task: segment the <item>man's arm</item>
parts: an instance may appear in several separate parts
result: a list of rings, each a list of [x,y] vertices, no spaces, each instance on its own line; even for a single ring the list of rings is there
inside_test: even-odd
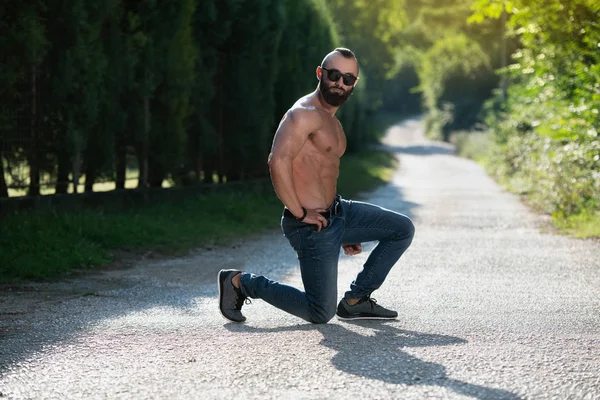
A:
[[[303,217],[304,211],[296,193],[293,178],[293,162],[312,132],[319,130],[322,124],[321,116],[315,111],[303,109],[295,109],[288,112],[280,124],[276,132],[268,162],[274,188],[278,196],[285,206],[298,218]],[[319,232],[322,227],[327,226],[327,220],[318,212],[327,211],[324,209],[308,210],[303,222],[317,225]]]
[[[310,134],[320,128],[321,120],[320,116],[313,111],[300,109],[296,109],[288,112],[282,121],[277,130],[274,137],[272,148],[268,161],[272,180],[274,188],[278,196],[285,206],[298,218],[303,215],[303,210],[295,190],[292,169],[293,162],[296,157],[308,139]]]

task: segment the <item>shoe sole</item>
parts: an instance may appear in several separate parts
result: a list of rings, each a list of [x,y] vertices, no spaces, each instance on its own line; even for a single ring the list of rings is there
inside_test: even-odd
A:
[[[223,318],[228,321],[233,322],[239,323],[243,323],[246,321],[236,321],[229,318],[223,313],[221,305],[222,299],[222,283],[220,277],[223,270],[222,270],[218,272],[217,277],[217,282],[218,290],[219,298],[218,296],[219,301],[218,305],[219,311]]]
[[[344,321],[357,320],[394,320],[398,318],[396,317],[374,317],[376,316],[370,317],[363,316],[355,317],[342,317],[338,315],[336,315],[336,319]]]

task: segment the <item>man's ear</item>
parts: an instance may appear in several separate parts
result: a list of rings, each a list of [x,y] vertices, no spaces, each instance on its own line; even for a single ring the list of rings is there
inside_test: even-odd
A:
[[[316,71],[316,76],[319,81],[321,80],[322,75],[322,71],[321,66],[317,66]]]
[[[358,76],[357,79],[354,84],[353,87],[357,87],[356,86],[359,82],[360,78]]]

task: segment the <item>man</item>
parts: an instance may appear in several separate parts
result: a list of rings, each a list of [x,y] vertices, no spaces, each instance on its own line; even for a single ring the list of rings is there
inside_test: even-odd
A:
[[[275,191],[285,206],[281,224],[284,234],[298,255],[305,292],[293,287],[270,280],[265,277],[235,270],[221,270],[218,275],[219,305],[222,315],[231,321],[242,322],[246,319],[240,310],[246,298],[260,298],[276,307],[313,323],[327,323],[336,313],[339,319],[394,319],[398,314],[381,306],[369,295],[381,286],[390,270],[412,242],[414,227],[409,217],[370,204],[342,199],[336,192],[340,160],[346,149],[346,139],[340,123],[335,116],[336,111],[350,96],[358,81],[358,64],[353,51],[338,47],[326,56],[316,72],[319,83],[316,90],[298,100],[284,116],[276,132],[268,162]],[[362,251],[361,242],[378,241],[359,274],[337,306],[337,284],[339,249],[343,247],[345,254],[354,255]]]

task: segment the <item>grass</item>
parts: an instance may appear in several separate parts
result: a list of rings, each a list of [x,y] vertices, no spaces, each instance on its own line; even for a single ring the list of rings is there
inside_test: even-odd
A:
[[[338,191],[345,197],[353,197],[364,191],[370,191],[391,180],[393,174],[397,166],[397,161],[393,154],[383,151],[370,151],[355,155],[349,155],[342,158],[340,175],[338,181]]]
[[[86,270],[107,265],[114,261],[112,252],[125,249],[136,251],[153,251],[173,255],[211,244],[221,244],[265,230],[277,228],[282,210],[282,204],[273,193],[241,192],[201,195],[174,202],[167,202],[141,206],[124,211],[90,210],[68,212],[42,211],[31,210],[7,216],[0,225],[0,282],[11,283],[27,280],[50,280],[63,277],[74,271]],[[345,197],[353,197],[361,192],[373,189],[391,178],[396,161],[392,154],[380,151],[371,151],[360,154],[348,155],[342,159],[338,191]]]
[[[593,213],[585,212],[584,213],[567,217],[556,215],[552,217],[555,224],[561,232],[580,238],[600,238],[600,212]]]

